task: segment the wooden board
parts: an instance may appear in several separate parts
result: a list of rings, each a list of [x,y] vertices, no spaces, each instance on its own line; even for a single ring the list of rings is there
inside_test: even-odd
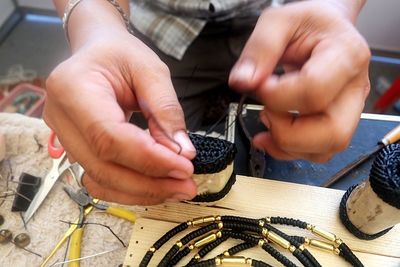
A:
[[[144,208],[136,208],[136,212],[141,216],[135,225],[125,261],[123,266],[137,266],[145,253],[157,239],[176,224],[195,217],[210,215],[238,215],[256,218],[268,216],[283,216],[297,218],[315,225],[319,226],[336,234],[347,243],[366,266],[400,267],[400,227],[395,227],[384,236],[372,241],[359,240],[346,230],[340,221],[338,214],[338,207],[344,191],[337,190],[247,177],[238,176],[236,183],[227,197],[212,207],[207,207],[183,203],[176,203],[166,204]],[[339,257],[329,253],[312,250],[323,266],[346,266],[346,262]],[[262,260],[276,266],[277,262],[264,252],[259,249],[253,249],[242,253],[244,256]],[[153,256],[150,266],[155,266],[165,251],[171,247],[172,243],[167,245]],[[294,231],[286,227],[278,227],[284,231],[309,236],[307,232],[299,230]],[[232,243],[225,243],[229,246],[233,245]],[[176,238],[171,242],[176,242]]]

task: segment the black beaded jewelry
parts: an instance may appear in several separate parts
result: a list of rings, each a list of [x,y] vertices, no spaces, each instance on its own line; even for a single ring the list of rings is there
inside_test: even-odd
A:
[[[196,150],[196,156],[192,161],[194,168],[194,175],[210,175],[218,173],[227,168],[227,166],[233,162],[237,150],[235,145],[228,141],[212,137],[191,133],[188,134]],[[217,192],[205,192],[201,193],[191,200],[194,202],[214,202],[223,198],[230,190],[236,180],[235,172],[224,174],[229,176],[226,183],[222,189]]]
[[[139,266],[144,267],[148,265],[154,253],[163,245],[175,235],[191,226],[193,227],[200,226],[202,227],[188,234],[174,244],[157,266],[174,266],[183,258],[196,248],[200,249],[196,255],[192,258],[186,266],[216,266],[228,262],[233,263],[233,262],[246,264],[250,266],[270,266],[261,261],[235,256],[234,255],[239,252],[258,245],[269,254],[285,266],[293,267],[297,266],[267,242],[277,245],[290,251],[299,261],[303,266],[310,267],[314,267],[321,266],[308,250],[303,246],[305,245],[333,252],[346,260],[353,266],[362,267],[363,265],[343,241],[331,233],[312,225],[302,221],[289,218],[275,217],[269,217],[260,219],[256,219],[234,216],[209,216],[194,219],[181,224],[169,231],[152,246],[143,258]],[[317,236],[330,242],[315,240],[297,236],[289,236],[272,226],[271,224],[281,224],[306,229]],[[201,260],[205,255],[229,238],[239,239],[245,242],[231,248],[216,258],[207,260]]]

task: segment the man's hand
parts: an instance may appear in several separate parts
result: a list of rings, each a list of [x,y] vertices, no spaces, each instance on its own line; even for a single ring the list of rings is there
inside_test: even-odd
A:
[[[187,135],[183,114],[171,82],[168,68],[156,55],[139,40],[123,29],[99,32],[77,49],[72,57],[59,65],[52,73],[47,82],[47,100],[45,106],[44,117],[49,126],[55,131],[60,141],[71,157],[81,163],[86,172],[83,182],[93,197],[125,204],[155,204],[167,201],[176,201],[193,198],[196,194],[196,186],[191,178],[193,167],[190,159],[195,156],[195,150]],[[127,122],[126,116],[134,111],[142,111],[149,122],[149,133]]]
[[[354,27],[349,12],[344,12],[344,6],[322,1],[307,1],[278,8],[267,9],[261,16],[237,63],[232,70],[230,77],[230,85],[240,90],[255,92],[264,105],[264,109],[261,113],[261,120],[270,130],[259,134],[253,138],[254,145],[264,150],[277,159],[305,159],[317,162],[324,162],[330,159],[334,153],[344,150],[348,145],[359,120],[369,89],[368,69],[370,54],[367,44]],[[286,73],[279,77],[272,74],[277,64],[282,64]],[[298,116],[292,114],[298,112]]]

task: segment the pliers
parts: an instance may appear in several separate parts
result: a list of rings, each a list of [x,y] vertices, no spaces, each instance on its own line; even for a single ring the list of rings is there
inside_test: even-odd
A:
[[[136,217],[135,213],[123,208],[115,207],[111,207],[107,205],[98,203],[98,199],[94,199],[90,196],[85,188],[81,188],[77,191],[70,187],[64,187],[64,191],[69,195],[69,197],[79,205],[80,215],[76,227],[75,231],[72,233],[71,238],[69,252],[69,260],[73,260],[77,259],[81,257],[81,243],[83,232],[84,221],[86,214],[86,210],[96,208],[102,210],[111,215],[124,219],[133,223],[136,221]],[[69,265],[71,267],[79,267],[80,265],[79,261],[71,261]]]

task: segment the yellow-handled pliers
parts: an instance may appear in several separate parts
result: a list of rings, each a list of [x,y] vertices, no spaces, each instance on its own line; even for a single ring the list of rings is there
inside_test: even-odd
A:
[[[136,221],[136,216],[133,212],[123,208],[117,207],[111,207],[107,205],[98,203],[97,199],[93,199],[88,193],[85,188],[81,188],[76,191],[70,187],[64,187],[64,191],[70,196],[70,198],[78,204],[80,208],[80,216],[77,229],[73,233],[71,237],[69,252],[69,260],[72,260],[80,258],[81,245],[81,241],[83,233],[83,223],[85,215],[84,215],[86,207],[93,207],[102,210],[111,215],[124,219],[133,223]],[[68,265],[71,267],[79,267],[79,261],[73,261]]]

